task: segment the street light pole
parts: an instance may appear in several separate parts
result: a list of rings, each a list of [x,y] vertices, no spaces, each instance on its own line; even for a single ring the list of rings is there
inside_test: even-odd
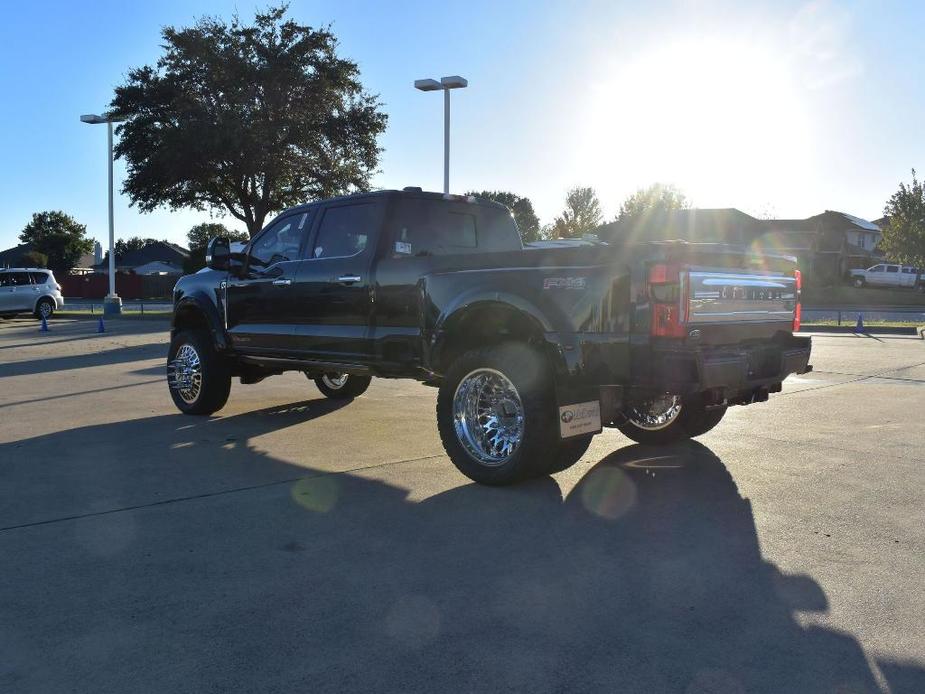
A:
[[[121,301],[116,293],[115,284],[114,221],[113,165],[113,126],[112,121],[107,121],[108,137],[108,211],[109,245],[110,250],[109,257],[109,292],[106,298],[111,302],[117,302],[121,311]]]
[[[444,89],[444,182],[444,194],[449,195],[449,176],[450,154],[450,89]]]
[[[444,94],[444,194],[449,195],[450,128],[450,89],[464,88],[468,86],[468,81],[457,75],[442,78],[438,81],[434,79],[421,79],[414,82],[415,88],[422,91],[433,91],[442,90]]]
[[[108,146],[108,215],[109,237],[109,260],[108,264],[109,284],[109,292],[105,298],[103,309],[104,315],[116,315],[121,314],[121,298],[116,294],[115,281],[114,217],[113,146],[113,123],[122,121],[125,117],[113,116],[101,116],[93,114],[87,114],[80,117],[81,122],[92,124],[107,124]]]

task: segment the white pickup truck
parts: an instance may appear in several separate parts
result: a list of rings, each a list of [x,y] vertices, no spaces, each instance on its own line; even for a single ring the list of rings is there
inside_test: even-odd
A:
[[[874,287],[913,288],[925,292],[925,279],[916,268],[894,264],[879,264],[866,269],[857,269],[851,270],[851,280],[853,285],[857,287],[870,286]]]

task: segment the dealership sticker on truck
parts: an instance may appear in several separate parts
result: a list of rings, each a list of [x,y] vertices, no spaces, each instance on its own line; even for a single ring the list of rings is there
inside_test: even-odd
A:
[[[600,406],[599,400],[584,402],[559,407],[560,437],[565,438],[583,434],[598,433],[602,430]]]

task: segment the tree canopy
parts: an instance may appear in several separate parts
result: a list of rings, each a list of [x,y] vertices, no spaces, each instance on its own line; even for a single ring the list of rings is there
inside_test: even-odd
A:
[[[654,183],[645,188],[641,188],[627,198],[622,204],[616,220],[623,223],[630,223],[643,220],[648,217],[656,216],[660,212],[665,213],[690,207],[689,203],[682,191],[670,184]]]
[[[925,184],[917,179],[916,170],[912,169],[912,184],[900,183],[898,191],[891,196],[884,209],[884,214],[888,219],[882,230],[883,237],[880,243],[880,247],[888,257],[897,262],[925,269]]]
[[[194,225],[187,233],[190,255],[184,263],[184,272],[190,274],[197,271],[205,266],[205,258],[207,245],[211,238],[224,237],[232,241],[246,241],[250,239],[247,232],[228,229],[223,224],[216,222],[207,222]]]
[[[207,222],[194,225],[187,233],[187,237],[190,251],[198,249],[205,249],[210,239],[220,237],[228,238],[231,242],[238,241],[248,241],[249,235],[245,232],[229,229],[220,223],[214,222]]]
[[[540,224],[530,199],[508,191],[469,191],[467,195],[494,201],[504,205],[510,209],[517,224],[524,243],[540,240]]]
[[[141,238],[142,237],[131,237],[127,240],[121,239],[116,240],[115,247],[116,258],[120,258],[131,252],[142,249],[147,245],[151,243],[157,243],[156,239],[148,238]]]
[[[575,238],[591,232],[602,224],[603,218],[598,198],[593,188],[589,187],[577,187],[568,191],[566,198],[566,206],[562,214],[555,219],[550,232],[554,238]]]
[[[77,222],[73,217],[61,211],[45,211],[33,214],[32,220],[26,225],[19,237],[22,242],[32,244],[33,250],[47,257],[47,267],[60,276],[66,275],[77,263],[83,254],[93,252],[93,241],[86,237],[86,226]]]
[[[316,29],[286,18],[286,6],[258,12],[252,24],[244,24],[236,15],[230,22],[205,17],[189,28],[166,27],[162,31],[164,52],[155,65],[131,69],[124,84],[116,88],[110,111],[128,118],[120,125],[116,156],[126,159],[127,177],[122,191],[145,213],[160,207],[225,211],[245,223],[251,236],[262,227],[267,215],[298,203],[367,189],[381,152],[376,139],[385,129],[387,116],[381,112],[378,98],[363,91],[357,64],[337,55],[337,39],[328,28]]]

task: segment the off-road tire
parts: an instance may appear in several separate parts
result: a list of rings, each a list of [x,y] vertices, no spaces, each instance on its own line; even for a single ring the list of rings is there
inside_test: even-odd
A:
[[[725,406],[711,409],[706,409],[701,412],[699,418],[693,418],[687,425],[688,434],[691,438],[703,435],[717,426],[724,416],[728,408]]]
[[[591,435],[585,435],[572,438],[560,441],[558,448],[555,452],[549,459],[547,470],[547,474],[554,474],[566,470],[577,462],[584,454],[587,450],[593,438]]]
[[[439,389],[436,408],[438,429],[444,447],[453,464],[469,479],[485,485],[505,485],[548,474],[552,460],[560,449],[559,429],[556,414],[554,390],[548,362],[539,351],[525,344],[512,342],[470,350],[457,358],[445,375]],[[501,464],[487,465],[470,454],[457,435],[454,417],[454,401],[458,386],[469,374],[480,369],[489,369],[499,372],[515,386],[522,405],[524,420],[523,434],[519,445]],[[572,464],[577,458],[574,448],[570,448],[568,454],[555,462]]]
[[[231,372],[227,360],[216,351],[209,335],[205,330],[191,329],[180,331],[172,338],[168,353],[168,375],[171,364],[182,347],[188,344],[194,349],[199,358],[202,378],[200,390],[192,402],[188,402],[180,395],[179,390],[169,385],[170,394],[177,408],[186,415],[210,415],[221,409],[226,403],[230,394],[231,380]]]
[[[651,445],[664,445],[671,444],[704,434],[719,423],[726,411],[726,407],[708,410],[698,396],[691,396],[683,399],[681,409],[676,419],[662,429],[652,430],[640,427],[628,419],[617,427],[625,436],[639,443]]]
[[[331,399],[338,400],[353,399],[363,394],[368,388],[371,382],[371,377],[354,375],[347,375],[347,380],[341,387],[334,387],[325,381],[323,377],[313,379],[316,386],[322,394]]]

